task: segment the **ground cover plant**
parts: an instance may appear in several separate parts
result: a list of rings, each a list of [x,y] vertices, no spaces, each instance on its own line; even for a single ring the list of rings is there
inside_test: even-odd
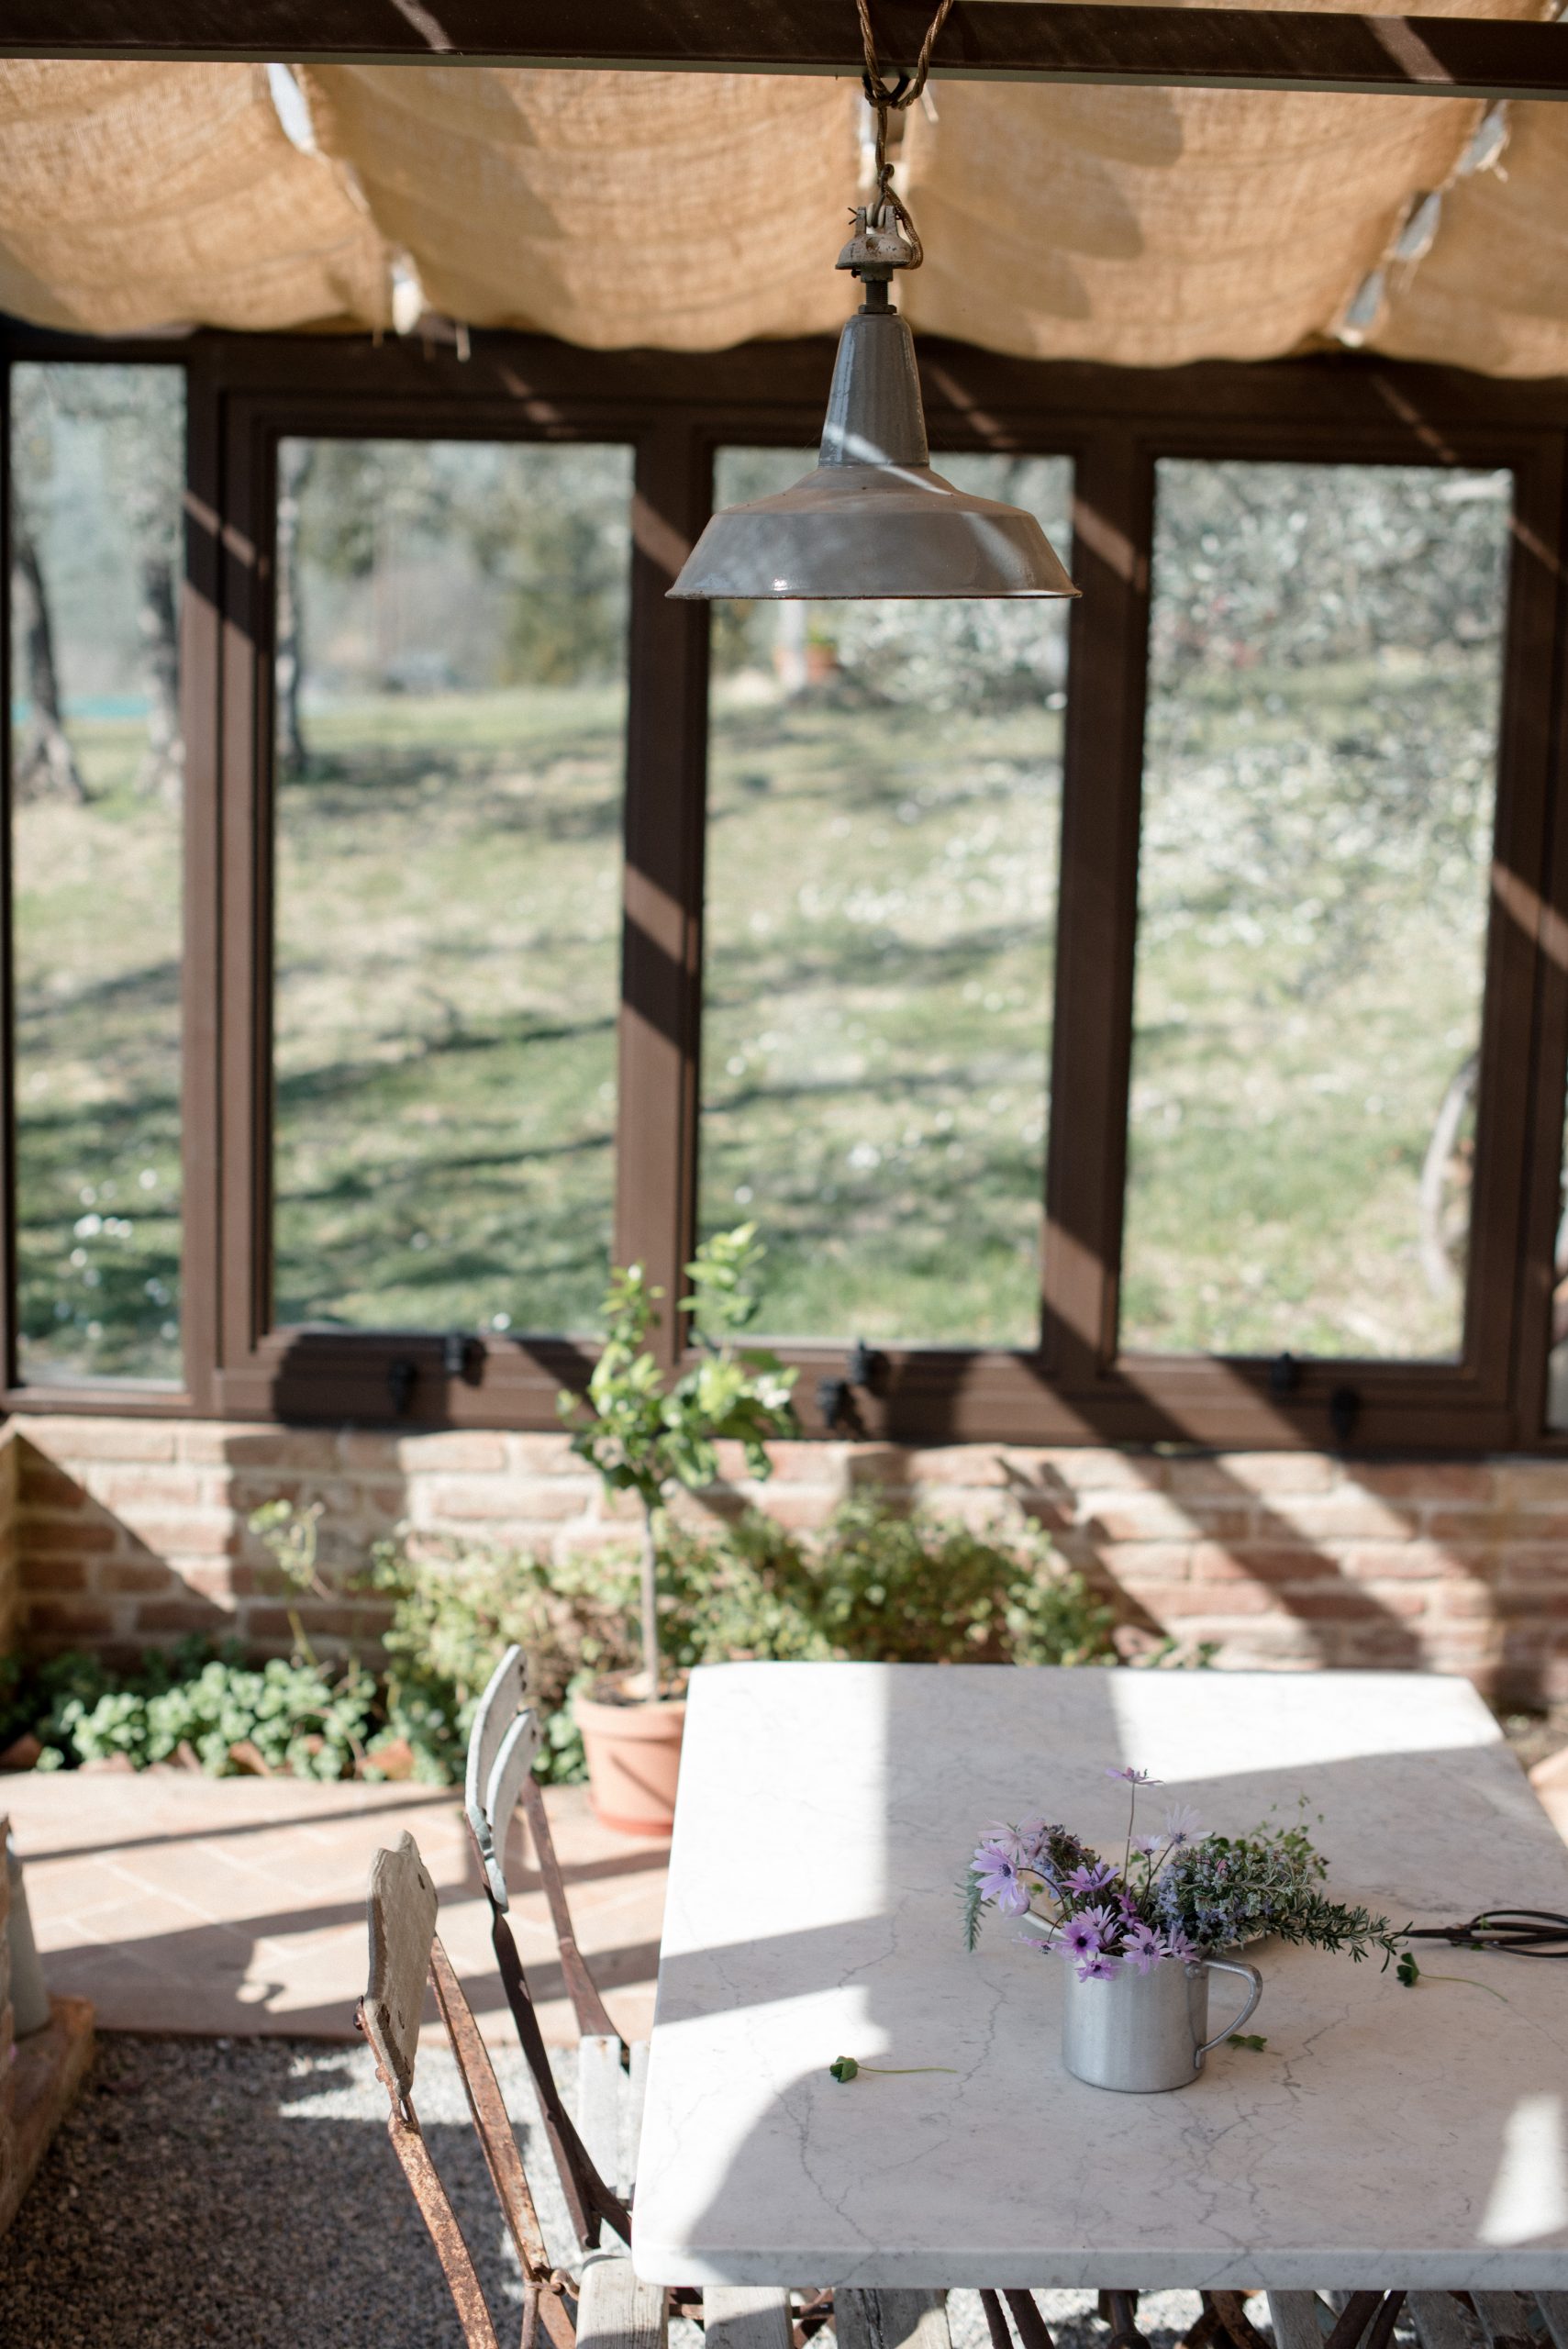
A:
[[[186,1758],[217,1775],[273,1767],[316,1777],[412,1776],[431,1783],[459,1783],[474,1705],[506,1645],[523,1645],[546,1734],[538,1773],[549,1780],[581,1776],[584,1758],[568,1702],[577,1687],[637,1662],[638,1554],[564,1558],[407,1537],[378,1543],[366,1560],[332,1570],[336,1588],[354,1580],[386,1601],[390,1619],[378,1660],[317,1655],[302,1621],[294,1655],[258,1666],[195,1640],[122,1674],[86,1655],[0,1664],[0,1750],[28,1732],[40,1738],[52,1768],[122,1756],[133,1765]],[[1111,1611],[1031,1527],[985,1534],[864,1497],[845,1504],[820,1534],[807,1538],[749,1510],[732,1523],[703,1528],[668,1524],[660,1574],[661,1645],[674,1670],[735,1658],[1115,1664]],[[318,1513],[279,1501],[258,1512],[258,1530],[295,1593],[324,1587]]]

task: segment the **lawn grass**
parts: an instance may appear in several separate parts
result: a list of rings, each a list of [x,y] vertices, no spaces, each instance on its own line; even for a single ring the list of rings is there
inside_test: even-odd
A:
[[[179,1378],[181,823],[178,810],[135,788],[146,735],[138,720],[80,720],[71,733],[91,802],[85,808],[50,802],[19,807],[13,823],[19,1352],[24,1377],[72,1378],[98,1375]]]
[[[1039,1324],[1038,1256],[1047,1108],[1059,807],[1060,717],[1037,707],[932,714],[912,706],[859,708],[832,701],[755,704],[718,688],[711,733],[701,1212],[708,1230],[756,1216],[769,1241],[760,1326],[772,1334],[1032,1344]]]
[[[715,688],[701,1207],[707,1230],[756,1216],[771,1245],[762,1323],[776,1335],[1032,1342],[1049,1070],[1061,717],[1038,703],[935,713],[827,694],[784,703],[744,676]],[[280,785],[276,1191],[277,1318],[417,1328],[591,1329],[608,1260],[613,1174],[623,708],[613,689],[562,687],[346,703],[313,717],[308,771]],[[1473,739],[1485,722],[1485,651],[1388,677],[1322,670],[1269,682],[1267,732],[1301,786],[1299,855],[1286,841],[1287,898],[1251,889],[1237,842],[1256,815],[1246,696],[1201,696],[1151,741],[1123,1329],[1151,1345],[1440,1355],[1457,1341],[1457,1306],[1426,1290],[1416,1260],[1415,1184],[1438,1101],[1475,1032],[1483,893],[1475,860],[1375,871],[1347,929],[1304,919],[1357,849],[1332,835],[1336,763],[1320,750],[1323,709],[1370,711],[1395,736],[1410,712]],[[92,805],[23,807],[16,817],[21,1306],[28,1373],[178,1375],[178,818],[135,793],[138,728],[106,722],[75,728]]]

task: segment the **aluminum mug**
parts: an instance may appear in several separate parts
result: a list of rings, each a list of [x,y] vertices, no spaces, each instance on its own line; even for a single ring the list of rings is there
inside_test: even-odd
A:
[[[1067,2071],[1088,2084],[1116,2091],[1147,2093],[1172,2090],[1189,2084],[1201,2072],[1207,2053],[1246,2023],[1260,2001],[1263,1982],[1255,1968],[1242,1963],[1213,1959],[1182,1962],[1165,1957],[1144,1975],[1125,1965],[1110,1978],[1081,1980],[1072,1961],[1063,1962],[1062,2058]],[[1217,2032],[1208,2036],[1208,1977],[1211,1972],[1237,1976],[1250,1986],[1245,2005]]]

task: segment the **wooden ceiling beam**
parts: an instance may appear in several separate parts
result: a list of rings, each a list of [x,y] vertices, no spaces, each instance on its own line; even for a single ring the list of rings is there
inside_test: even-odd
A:
[[[0,57],[55,60],[283,61],[858,75],[861,51],[851,0],[0,0]],[[1088,0],[957,0],[934,51],[935,79],[1558,100],[1568,96],[1568,26],[1470,17],[1385,17],[1279,10],[1097,5]],[[872,0],[881,54],[889,70],[911,62],[931,14],[931,0]]]

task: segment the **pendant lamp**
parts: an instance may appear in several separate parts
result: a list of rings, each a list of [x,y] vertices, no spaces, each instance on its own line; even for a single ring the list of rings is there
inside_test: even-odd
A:
[[[711,518],[668,595],[682,599],[1066,598],[1079,594],[1036,518],[1023,509],[963,492],[931,469],[912,332],[888,299],[893,271],[919,265],[921,246],[884,169],[877,201],[855,213],[855,233],[837,262],[866,285],[866,300],[841,329],[817,466],[782,493],[723,509]]]

